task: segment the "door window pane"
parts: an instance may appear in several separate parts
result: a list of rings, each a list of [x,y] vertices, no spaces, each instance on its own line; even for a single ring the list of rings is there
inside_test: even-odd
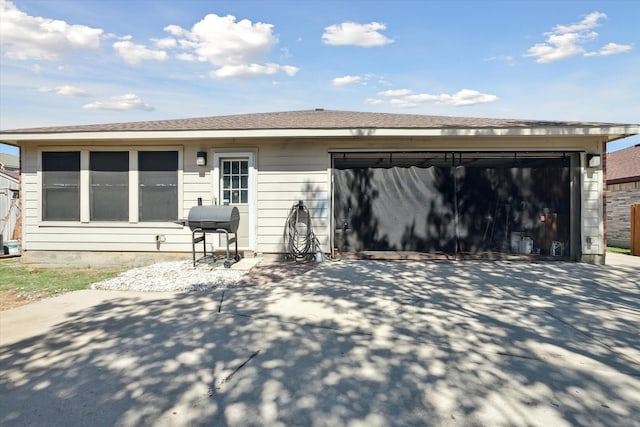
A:
[[[248,203],[248,160],[222,160],[222,185],[223,203],[239,204],[240,203]]]
[[[42,152],[42,192],[43,196],[42,205],[42,219],[46,221],[79,221],[80,215],[79,190],[80,180],[80,152]]]
[[[90,152],[90,220],[95,221],[128,221],[129,215],[129,152]]]
[[[139,221],[175,221],[178,216],[178,151],[142,151],[138,153],[139,183]]]

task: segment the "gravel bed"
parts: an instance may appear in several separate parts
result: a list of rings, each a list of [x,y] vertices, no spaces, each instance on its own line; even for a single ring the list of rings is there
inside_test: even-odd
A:
[[[159,263],[126,271],[113,278],[91,284],[91,289],[114,290],[150,291],[190,291],[220,288],[229,288],[238,286],[242,277],[248,270],[228,269],[224,267],[222,262],[212,263],[198,263],[194,269],[192,261],[180,261]]]

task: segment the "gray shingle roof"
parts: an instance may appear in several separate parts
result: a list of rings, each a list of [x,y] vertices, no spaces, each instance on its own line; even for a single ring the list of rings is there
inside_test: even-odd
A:
[[[0,153],[0,164],[2,164],[5,168],[10,169],[18,169],[20,165],[20,162],[19,157],[15,156],[5,153]]]
[[[340,111],[317,109],[312,110],[284,112],[231,115],[183,119],[103,124],[47,127],[7,130],[1,132],[5,134],[19,133],[27,134],[83,132],[154,131],[236,130],[293,129],[352,129],[356,128],[373,129],[433,129],[454,128],[458,129],[489,128],[595,127],[617,125],[612,123],[574,122],[459,117],[380,113]]]
[[[607,154],[606,163],[606,179],[608,184],[609,183],[635,181],[640,181],[640,145],[636,145],[628,148],[612,152]]]

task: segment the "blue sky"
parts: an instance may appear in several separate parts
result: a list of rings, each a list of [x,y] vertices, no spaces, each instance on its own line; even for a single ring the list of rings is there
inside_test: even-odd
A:
[[[343,110],[479,117],[594,121],[640,123],[640,1],[337,1],[294,0],[290,1],[118,0],[0,0],[0,129],[165,119],[320,108]],[[610,151],[639,143],[639,136],[609,145]],[[0,151],[16,153],[14,148],[0,145]]]

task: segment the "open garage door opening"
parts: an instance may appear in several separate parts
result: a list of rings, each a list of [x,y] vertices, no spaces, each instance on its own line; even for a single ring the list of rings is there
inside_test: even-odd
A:
[[[515,255],[533,257],[567,258],[571,255],[572,199],[572,181],[576,181],[573,171],[578,166],[578,154],[558,152],[358,152],[333,153],[333,218],[334,246],[342,253],[358,253],[374,251],[407,252],[466,256]]]

